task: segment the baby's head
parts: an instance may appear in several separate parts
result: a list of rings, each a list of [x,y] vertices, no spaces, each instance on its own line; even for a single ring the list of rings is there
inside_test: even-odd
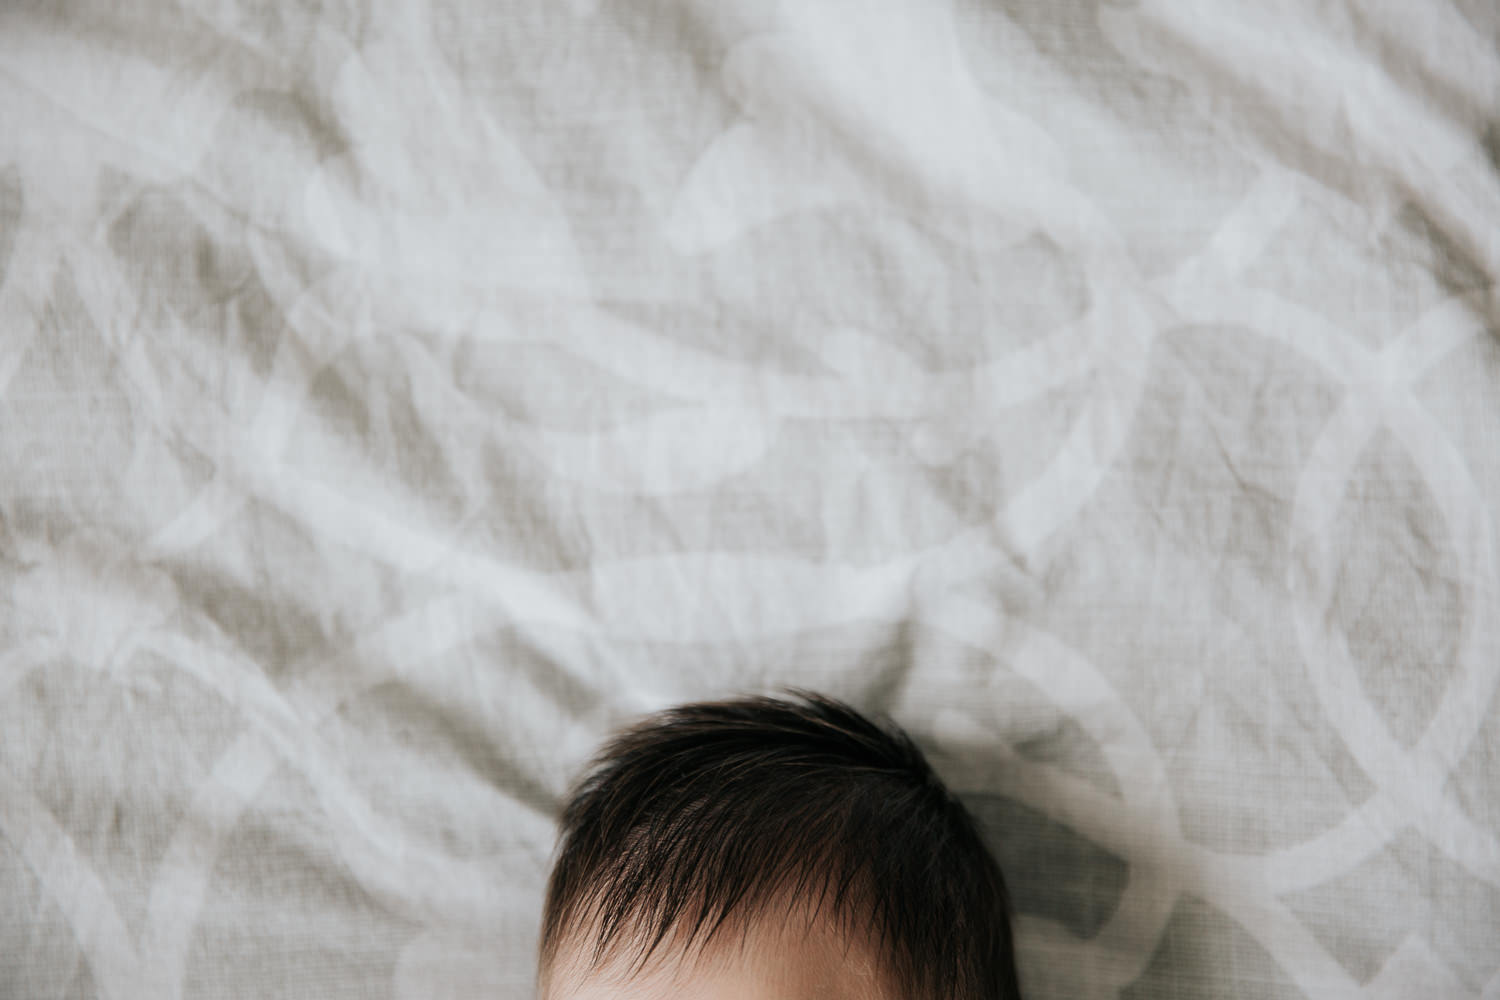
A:
[[[682,706],[651,717],[607,744],[564,812],[558,857],[549,883],[542,929],[540,977],[542,1000],[853,1000],[1007,1000],[1018,997],[1006,892],[1000,872],[964,807],[945,789],[911,739],[893,725],[874,723],[844,704],[815,695],[798,693],[795,700],[755,698]]]

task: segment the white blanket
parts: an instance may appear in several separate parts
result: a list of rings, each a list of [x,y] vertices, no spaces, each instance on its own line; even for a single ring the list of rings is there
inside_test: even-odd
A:
[[[889,713],[915,733],[980,816],[1013,886],[1029,998],[1500,998],[1500,593],[1496,519],[1500,472],[1500,14],[1490,0],[652,0],[214,0],[0,4],[0,996],[23,998],[529,998],[538,915],[559,804],[598,739],[637,713],[678,701],[797,684]]]

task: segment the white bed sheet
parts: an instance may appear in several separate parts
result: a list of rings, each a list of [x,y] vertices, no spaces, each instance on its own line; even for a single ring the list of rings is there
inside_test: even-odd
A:
[[[979,814],[1014,887],[1025,987],[1030,998],[1500,998],[1500,651],[1495,502],[1500,498],[1500,57],[1500,18],[1487,0],[1361,2],[950,0],[152,3],[6,3],[0,11],[0,997],[529,997],[538,910],[560,796],[598,739],[632,714],[684,699],[802,684],[893,714],[919,737]]]

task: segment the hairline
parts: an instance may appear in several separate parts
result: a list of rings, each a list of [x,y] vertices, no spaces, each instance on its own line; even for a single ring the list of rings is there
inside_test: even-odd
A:
[[[678,920],[660,938],[643,913],[605,938],[596,913],[587,913],[581,922],[573,922],[578,906],[561,913],[557,933],[545,944],[540,971],[541,996],[547,999],[560,969],[566,982],[577,984],[601,975],[619,986],[670,968],[673,975],[692,972],[736,947],[742,950],[753,946],[757,929],[791,926],[812,934],[819,927],[828,928],[847,957],[852,951],[863,950],[875,971],[879,990],[875,1000],[900,997],[899,976],[872,918],[872,907],[844,905],[836,908],[828,894],[820,889],[811,896],[796,893],[795,879],[783,879],[764,897],[728,911],[713,926],[690,931]]]

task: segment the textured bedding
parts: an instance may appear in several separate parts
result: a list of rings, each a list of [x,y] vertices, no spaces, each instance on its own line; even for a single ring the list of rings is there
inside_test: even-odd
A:
[[[915,734],[979,817],[1012,885],[1029,998],[1500,998],[1500,594],[1496,536],[1500,461],[1500,15],[1490,1],[620,0],[0,4],[0,998],[527,998],[537,917],[562,796],[601,736],[641,712],[682,700],[802,685],[890,714]]]

